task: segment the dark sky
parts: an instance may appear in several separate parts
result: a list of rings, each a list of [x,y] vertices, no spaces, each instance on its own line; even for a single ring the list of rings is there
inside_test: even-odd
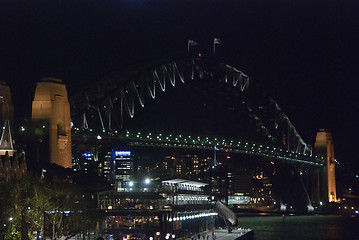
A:
[[[358,79],[359,73],[359,1],[353,0],[338,1],[324,0],[179,0],[102,0],[92,1],[60,0],[32,1],[0,0],[0,80],[6,81],[12,89],[13,99],[17,117],[28,117],[36,81],[43,76],[53,76],[62,78],[68,86],[70,95],[107,73],[133,63],[166,57],[182,56],[186,54],[186,46],[188,38],[197,41],[204,55],[210,54],[214,35],[224,41],[218,48],[218,58],[240,69],[262,85],[277,102],[295,125],[300,135],[308,142],[313,144],[317,128],[329,128],[333,133],[337,159],[346,166],[359,168],[359,160],[356,149],[359,143],[358,137],[359,133]]]

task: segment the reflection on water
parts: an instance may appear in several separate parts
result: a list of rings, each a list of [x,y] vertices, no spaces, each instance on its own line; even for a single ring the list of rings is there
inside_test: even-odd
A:
[[[359,216],[335,216],[331,215],[327,216],[321,215],[315,215],[313,216],[267,216],[245,217],[239,217],[239,223],[241,227],[253,229],[255,234],[254,240],[277,240],[275,239],[281,240],[285,239],[296,240],[308,239],[312,240],[351,239],[359,239]]]

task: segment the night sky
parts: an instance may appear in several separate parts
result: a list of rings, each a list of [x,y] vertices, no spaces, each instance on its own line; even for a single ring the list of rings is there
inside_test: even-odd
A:
[[[359,70],[359,1],[353,0],[338,1],[322,0],[289,0],[285,1],[271,0],[156,0],[61,1],[57,0],[33,1],[0,0],[0,79],[11,86],[17,119],[29,117],[36,81],[45,76],[61,77],[67,85],[70,96],[77,91],[108,73],[132,64],[159,59],[185,56],[188,38],[197,41],[204,56],[211,54],[213,37],[222,38],[223,44],[218,46],[217,56],[220,60],[240,69],[262,85],[270,95],[274,98],[289,117],[304,140],[313,145],[317,128],[329,128],[333,134],[337,160],[346,167],[359,169],[359,158],[357,154],[359,130],[358,82]]]

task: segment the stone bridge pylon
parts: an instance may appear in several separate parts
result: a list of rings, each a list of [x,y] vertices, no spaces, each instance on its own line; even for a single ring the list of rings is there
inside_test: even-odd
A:
[[[57,164],[66,168],[72,168],[71,133],[71,124],[70,107],[66,87],[62,80],[55,78],[42,78],[37,84],[35,91],[35,96],[32,105],[32,120],[36,123],[41,123],[42,125],[39,130],[43,132],[48,140],[49,148],[49,162]]]

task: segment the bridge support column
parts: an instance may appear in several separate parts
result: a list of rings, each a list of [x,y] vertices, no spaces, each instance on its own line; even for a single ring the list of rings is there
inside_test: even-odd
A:
[[[72,168],[71,139],[71,131],[70,106],[68,99],[66,87],[60,79],[52,78],[42,78],[37,84],[35,91],[35,96],[32,105],[32,120],[35,122],[46,122],[46,127],[44,124],[43,128],[49,128],[45,131],[48,133],[50,162],[68,168]]]
[[[320,201],[321,194],[320,193],[320,185],[321,173],[322,169],[321,168],[319,169],[312,169],[310,172],[310,178],[311,176],[310,182],[311,194],[311,198],[313,206],[318,206]]]
[[[332,136],[330,132],[323,129],[318,131],[316,137],[316,141],[314,145],[314,149],[315,153],[318,157],[323,157],[325,160],[321,180],[321,194],[320,199],[325,202],[337,202],[336,193],[335,167],[334,147],[332,139]]]

